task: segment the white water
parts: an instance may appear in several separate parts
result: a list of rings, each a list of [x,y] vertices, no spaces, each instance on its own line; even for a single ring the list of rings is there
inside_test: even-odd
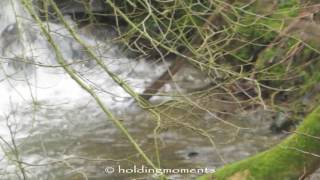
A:
[[[93,99],[58,66],[55,58],[55,54],[50,46],[42,35],[39,28],[29,15],[24,11],[22,6],[18,2],[20,1],[0,0],[0,7],[0,100],[0,135],[3,140],[10,141],[11,137],[8,127],[15,128],[16,132],[14,139],[19,140],[27,137],[35,130],[31,128],[45,122],[41,117],[37,115],[39,109],[46,108],[71,109],[75,107],[80,107],[90,103],[94,104]],[[129,111],[132,104],[132,98],[125,92],[104,72],[87,56],[83,49],[69,34],[62,25],[50,23],[46,23],[55,41],[60,48],[66,61],[75,64],[71,66],[76,69],[86,83],[93,87],[105,104],[116,113],[119,111]],[[111,43],[110,40],[99,41],[93,36],[86,34],[86,29],[78,30],[78,32],[81,37],[99,56],[111,70],[122,78],[138,92],[141,92],[145,86],[162,73],[165,67],[164,65],[152,64],[142,59],[140,60],[128,59],[118,51],[116,46]],[[1,169],[5,169],[5,172],[12,172],[15,166],[9,166],[7,161],[3,160],[0,164]],[[63,117],[60,119],[52,119],[51,126],[60,126],[63,121]],[[33,160],[30,156],[23,161]],[[0,153],[1,157],[5,154]],[[74,22],[69,21],[71,25]],[[58,121],[58,125],[54,123]]]
[[[21,6],[15,1],[15,6],[13,7],[9,0],[0,1],[1,22],[0,29],[1,34],[0,43],[2,50],[0,58],[1,62],[0,80],[0,114],[9,114],[11,110],[18,109],[22,106],[32,106],[35,102],[54,104],[62,106],[72,106],[83,102],[86,103],[90,98],[87,93],[83,90],[59,67],[43,67],[46,66],[57,66],[54,53],[45,39],[41,35],[40,30],[28,14],[23,11]],[[78,70],[85,82],[96,88],[96,91],[107,105],[113,108],[124,107],[130,103],[130,96],[112,81],[110,77],[94,64],[93,60],[89,59],[83,51],[83,49],[68,33],[62,26],[58,24],[48,23],[48,27],[52,33],[51,34],[61,50],[66,61],[70,63],[77,63],[72,66]],[[164,68],[163,66],[148,63],[144,60],[135,60],[126,58],[117,52],[117,48],[109,42],[98,41],[88,35],[84,34],[85,31],[79,29],[79,33],[85,42],[92,47],[110,69],[113,72],[117,74],[133,87],[137,92],[141,92],[145,85],[160,75]],[[25,61],[29,63],[20,62],[18,61]]]

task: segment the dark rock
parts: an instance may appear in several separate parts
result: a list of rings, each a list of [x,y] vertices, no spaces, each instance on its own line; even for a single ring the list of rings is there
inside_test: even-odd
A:
[[[55,0],[56,3],[61,10],[62,13],[65,14],[70,14],[80,12],[85,12],[89,10],[95,12],[99,12],[108,11],[107,6],[104,0],[95,0],[91,1],[85,0]]]
[[[191,151],[193,152],[189,152],[188,155],[189,158],[193,158],[199,155],[199,153],[197,152]]]
[[[296,123],[297,122],[289,118],[287,114],[280,112],[279,112],[275,115],[274,120],[275,121],[271,124],[270,129],[272,132],[277,134],[288,131],[292,130],[295,127]]]
[[[107,5],[104,0],[96,0],[92,1],[84,0],[55,0],[56,3],[60,10],[62,14],[70,16],[73,20],[77,22],[79,26],[83,26],[90,23],[101,24],[116,25],[116,18],[120,26],[126,25],[125,21],[122,18],[118,17],[117,18],[113,15],[113,11],[111,7]],[[46,8],[42,0],[40,0],[35,3],[37,7],[40,17],[43,21],[48,20],[52,22],[59,22],[56,13],[50,5]],[[48,9],[48,12],[45,12],[45,9]]]

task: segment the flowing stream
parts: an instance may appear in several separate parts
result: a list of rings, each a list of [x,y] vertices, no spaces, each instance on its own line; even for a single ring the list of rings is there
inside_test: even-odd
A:
[[[0,180],[7,180],[23,179],[21,165],[27,178],[40,180],[103,179],[117,180],[138,178],[145,179],[154,179],[154,174],[121,174],[117,173],[109,174],[105,173],[105,168],[121,166],[125,168],[146,165],[130,143],[115,126],[111,123],[92,98],[83,90],[64,72],[55,59],[55,53],[41,33],[39,27],[18,2],[14,0],[0,0],[0,69],[0,144],[2,149],[0,153]],[[161,166],[165,168],[216,168],[226,163],[241,159],[265,149],[280,141],[280,136],[272,135],[268,128],[268,112],[259,111],[237,119],[230,120],[251,129],[236,133],[225,124],[218,121],[209,114],[203,114],[189,121],[201,119],[199,127],[205,127],[209,129],[214,137],[214,144],[202,135],[189,129],[176,127],[160,132],[159,136],[160,142]],[[83,47],[76,42],[62,25],[58,24],[45,22],[46,26],[62,53],[64,58],[79,74],[84,82],[90,85],[103,101],[124,124],[149,156],[155,161],[153,128],[155,124],[149,114],[141,110],[134,102],[131,97],[88,57]],[[116,45],[111,42],[112,30],[105,27],[100,27],[94,31],[87,28],[78,29],[77,32],[87,45],[91,47],[108,68],[127,82],[137,92],[142,92],[145,86],[161,75],[168,65],[156,63],[142,59],[130,59],[124,56]],[[168,175],[172,179],[191,179],[199,174],[178,174]],[[161,101],[165,98],[154,98],[153,101]],[[75,25],[67,16],[66,18],[71,25]],[[177,111],[176,116],[184,116]],[[186,70],[188,75],[192,70]],[[107,35],[102,37],[101,32]],[[247,119],[255,119],[254,122]]]

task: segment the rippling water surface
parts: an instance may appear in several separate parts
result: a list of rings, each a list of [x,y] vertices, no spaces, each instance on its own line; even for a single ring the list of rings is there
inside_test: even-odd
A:
[[[0,94],[0,129],[1,143],[0,179],[22,179],[17,161],[21,161],[28,179],[55,179],[59,180],[82,179],[128,179],[132,178],[153,179],[153,174],[105,174],[105,167],[116,167],[120,165],[124,168],[131,168],[135,165],[139,166],[146,165],[128,141],[107,118],[88,94],[79,87],[61,68],[56,61],[53,50],[42,36],[38,27],[29,15],[24,12],[18,1],[1,0],[0,5],[0,45],[1,49]],[[279,141],[279,136],[274,136],[269,132],[266,112],[262,111],[255,114],[243,115],[244,118],[230,119],[230,121],[251,129],[238,132],[206,113],[185,119],[182,112],[176,111],[175,117],[180,118],[182,122],[196,121],[200,127],[206,128],[213,138],[213,142],[194,130],[177,126],[170,126],[159,133],[162,168],[215,168],[227,163],[243,158],[267,148]],[[122,121],[150,157],[155,161],[153,130],[155,126],[154,118],[145,112],[141,111],[129,96],[118,86],[85,54],[84,48],[74,41],[62,25],[51,23],[45,23],[48,29],[61,50],[66,61],[79,72],[83,81],[90,85],[103,101]],[[159,76],[168,65],[155,64],[144,59],[138,60],[126,58],[115,45],[110,42],[111,37],[102,38],[91,35],[86,29],[79,29],[78,33],[112,71],[121,77],[138,92],[142,91],[146,85]],[[173,179],[191,179],[197,174],[178,174],[168,176]],[[247,120],[252,118],[260,119],[254,122]],[[100,29],[108,33],[109,29]],[[75,24],[70,19],[69,24]],[[158,102],[164,99],[158,98]]]

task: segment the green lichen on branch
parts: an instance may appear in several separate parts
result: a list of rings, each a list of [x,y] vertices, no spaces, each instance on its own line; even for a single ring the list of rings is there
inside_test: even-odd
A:
[[[213,179],[222,180],[232,180],[236,179],[245,180],[253,180],[251,179],[260,180],[292,180],[303,179],[315,171],[320,165],[320,107],[319,107],[311,113],[303,122],[299,127],[296,132],[274,148],[258,154],[254,156],[232,164],[225,166],[217,171],[216,173],[198,178],[198,180],[209,180]]]

